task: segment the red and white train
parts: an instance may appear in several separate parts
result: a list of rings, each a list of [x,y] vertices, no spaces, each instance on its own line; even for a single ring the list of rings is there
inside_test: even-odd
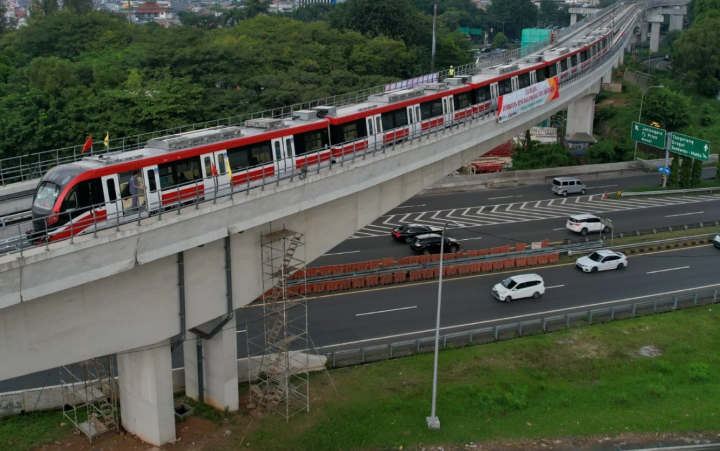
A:
[[[104,227],[136,220],[197,199],[206,200],[229,192],[249,189],[280,177],[302,174],[305,170],[332,164],[341,158],[400,141],[432,129],[448,126],[460,120],[496,111],[498,97],[552,77],[557,77],[560,83],[590,68],[612,45],[614,29],[606,27],[596,29],[563,47],[554,48],[513,63],[484,69],[477,76],[452,78],[436,83],[370,96],[365,102],[343,107],[320,107],[295,112],[291,119],[259,119],[247,121],[243,127],[218,127],[151,139],[143,149],[87,157],[79,161],[54,167],[43,176],[36,190],[32,206],[33,230],[29,232],[33,241],[55,241]],[[144,186],[138,207],[133,207],[127,184],[136,170]]]

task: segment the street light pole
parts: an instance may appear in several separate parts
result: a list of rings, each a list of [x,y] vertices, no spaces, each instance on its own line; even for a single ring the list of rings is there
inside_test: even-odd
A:
[[[638,123],[641,123],[642,107],[643,107],[644,97],[645,93],[649,90],[653,88],[664,88],[663,84],[656,86],[652,86],[645,89],[643,91],[641,98],[641,102],[638,120]],[[638,160],[637,159],[637,147],[638,143],[636,140],[635,142],[634,157],[634,161]]]
[[[440,429],[440,423],[439,419],[436,415],[437,375],[438,369],[439,338],[442,292],[443,267],[444,245],[445,233],[448,225],[451,223],[457,227],[459,225],[453,221],[447,221],[443,229],[441,236],[439,275],[438,296],[436,322],[435,347],[434,359],[432,397],[431,412],[431,416],[425,418],[429,429]]]
[[[435,69],[435,64],[436,42],[436,20],[437,14],[438,0],[435,0],[434,4],[433,23],[432,38],[431,61],[431,67],[430,74],[434,73]]]

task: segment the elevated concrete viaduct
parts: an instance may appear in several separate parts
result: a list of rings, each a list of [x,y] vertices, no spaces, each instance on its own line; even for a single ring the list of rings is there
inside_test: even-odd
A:
[[[187,208],[149,220],[76,238],[73,243],[63,242],[25,252],[21,259],[16,254],[0,257],[0,380],[104,355],[117,354],[123,427],[156,446],[174,440],[170,338],[179,334],[185,338],[186,376],[189,394],[197,393],[198,377],[190,350],[196,338],[192,328],[211,329],[228,312],[227,295],[234,310],[247,305],[261,295],[261,235],[284,228],[304,233],[307,262],[317,258],[367,224],[471,160],[562,109],[569,108],[568,129],[591,132],[595,96],[604,78],[621,56],[635,22],[630,22],[614,48],[593,71],[561,86],[560,98],[499,124],[494,116],[483,116],[380,152],[291,181],[286,179],[273,186]],[[238,409],[234,317],[222,332],[204,341],[204,387],[209,403],[219,408]],[[232,289],[227,285],[226,270],[231,271]]]

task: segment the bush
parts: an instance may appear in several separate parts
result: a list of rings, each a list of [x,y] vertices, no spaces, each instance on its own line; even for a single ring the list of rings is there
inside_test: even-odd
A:
[[[696,362],[690,365],[689,374],[690,379],[694,382],[704,382],[709,381],[710,377],[708,373],[709,365],[705,363]]]
[[[619,161],[616,149],[617,145],[615,141],[608,139],[602,139],[597,143],[589,147],[586,153],[586,159],[589,164],[596,164],[611,163]]]
[[[711,76],[705,78],[699,82],[698,87],[699,92],[706,97],[715,98],[720,90],[720,81],[716,78]]]
[[[691,187],[694,188],[700,187],[702,180],[702,161],[693,158],[692,163],[692,170],[691,183]]]
[[[654,361],[652,366],[654,370],[660,373],[667,374],[671,372],[673,368],[671,364],[665,360],[660,359],[655,361]]]
[[[665,386],[659,383],[650,383],[647,388],[648,390],[649,395],[656,397],[660,397],[664,395],[667,391]]]
[[[686,189],[691,188],[692,178],[692,159],[683,156],[681,157],[680,179],[679,183],[681,188]]]

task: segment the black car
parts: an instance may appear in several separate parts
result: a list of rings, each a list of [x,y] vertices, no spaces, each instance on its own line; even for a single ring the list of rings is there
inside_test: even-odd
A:
[[[427,255],[428,254],[439,254],[441,246],[441,236],[434,233],[417,236],[410,245],[410,248],[416,253]],[[460,245],[457,240],[447,237],[445,237],[444,249],[442,250],[446,253],[455,253],[459,251]]]
[[[391,234],[394,239],[408,243],[411,243],[416,236],[431,233],[442,233],[442,227],[417,224],[406,224],[392,230]]]

